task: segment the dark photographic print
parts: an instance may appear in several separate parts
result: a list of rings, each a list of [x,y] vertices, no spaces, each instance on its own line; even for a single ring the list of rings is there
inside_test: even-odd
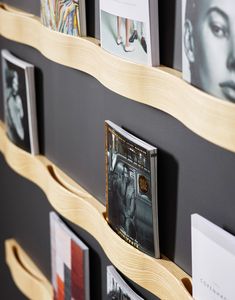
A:
[[[116,270],[113,266],[107,266],[107,299],[110,300],[145,300],[139,296],[129,287]]]
[[[38,154],[38,149],[37,125],[36,118],[35,96],[34,83],[34,68],[32,65],[20,60],[12,55],[6,50],[2,50],[2,62],[3,84],[4,106],[4,117],[7,135],[11,141],[19,147],[33,154]]]
[[[155,66],[159,64],[159,46],[158,23],[158,0],[128,0],[124,1],[114,0],[100,0],[100,16],[101,38],[101,47],[113,54],[125,59],[138,63]]]
[[[157,149],[130,134],[110,121],[106,121],[105,125],[106,131],[106,187],[107,209],[107,219],[112,228],[124,239],[129,243],[138,249],[152,256],[159,257],[158,226],[157,201],[157,178],[156,174],[157,168]]]
[[[186,81],[212,95],[234,103],[235,101],[235,79],[234,75],[235,67],[235,50],[234,46],[235,40],[235,29],[234,25],[235,13],[235,9],[234,0],[225,0],[221,1],[213,0],[183,0],[182,4],[183,32],[183,77]]]

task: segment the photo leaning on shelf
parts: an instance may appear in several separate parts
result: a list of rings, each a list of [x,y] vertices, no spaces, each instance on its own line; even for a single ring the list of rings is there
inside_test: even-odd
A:
[[[235,29],[234,25],[235,13],[235,9],[234,0],[225,0],[221,1],[213,0],[182,0],[182,46],[183,78],[196,87],[216,97],[230,102],[235,103],[235,79],[234,75],[235,69],[235,50],[234,46],[235,40]]]
[[[52,282],[54,294],[54,300],[67,299],[82,300],[90,300],[89,267],[89,249],[66,225],[55,212],[50,212],[50,222],[51,244],[51,255],[52,277]]]
[[[34,67],[33,65],[18,58],[13,55],[7,50],[1,50],[2,68],[3,88],[4,114],[4,118],[6,133],[9,139],[17,146],[30,153],[35,154],[39,154],[38,137],[37,122],[35,88]]]
[[[141,251],[157,258],[160,257],[158,229],[157,188],[157,148],[148,144],[134,136],[110,121],[105,122],[106,149],[105,153],[106,159],[106,196],[107,220],[111,227],[126,241]]]
[[[87,36],[86,29],[86,15],[85,0],[41,0],[41,23],[50,29],[66,34],[74,36]]]
[[[111,266],[107,266],[107,299],[110,300],[144,300],[144,299],[137,295],[127,284],[122,278],[113,266],[109,265]]]
[[[192,268],[193,290],[193,296],[195,300],[213,300],[217,299],[226,300],[231,300],[235,299],[234,271],[235,267],[235,236],[234,236],[221,228],[197,214],[192,214],[191,219],[192,245]]]
[[[159,45],[158,10],[158,0],[110,0],[100,0],[100,31],[101,47],[113,54],[125,59],[138,63],[153,66],[159,66]]]

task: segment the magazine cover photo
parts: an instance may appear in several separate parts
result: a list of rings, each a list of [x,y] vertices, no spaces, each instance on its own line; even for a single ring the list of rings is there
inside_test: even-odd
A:
[[[235,67],[235,50],[234,46],[235,40],[235,28],[234,26],[235,12],[234,0],[228,0],[221,1],[213,0],[183,0],[182,5],[182,25],[183,73],[183,78],[195,86],[212,95],[230,102],[235,103],[235,79],[234,75]]]
[[[143,22],[126,18],[122,18],[121,16],[117,16],[101,10],[102,32],[101,30],[102,47],[110,52],[119,56],[139,63],[146,64],[148,63],[148,50],[146,34],[146,24]]]
[[[74,36],[82,36],[86,35],[85,13],[84,9],[85,3],[83,0],[41,0],[41,20],[44,25],[53,30],[58,31],[62,33]]]
[[[19,147],[29,152],[31,152],[30,138],[28,117],[27,90],[26,84],[28,79],[26,73],[24,69],[10,62],[3,57],[2,58],[3,83],[4,97],[4,116],[6,127],[6,131],[8,136],[11,141]]]
[[[112,228],[124,239],[138,249],[155,257],[154,229],[156,218],[153,222],[153,206],[152,201],[156,201],[153,197],[151,183],[150,158],[146,150],[126,139],[106,124],[106,173],[107,181],[106,185],[107,209],[107,219]]]

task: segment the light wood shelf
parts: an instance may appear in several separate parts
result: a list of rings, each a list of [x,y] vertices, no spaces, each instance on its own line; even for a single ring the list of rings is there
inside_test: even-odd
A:
[[[125,97],[161,110],[171,115],[180,121],[187,127],[197,134],[211,142],[216,144],[228,150],[235,152],[235,105],[211,96],[199,90],[188,84],[181,79],[181,73],[169,68],[164,67],[154,68],[137,64],[124,60],[112,55],[105,51],[97,45],[97,40],[90,38],[79,38],[59,33],[48,29],[41,24],[39,18],[30,14],[16,10],[6,5],[2,4],[0,8],[0,34],[6,38],[31,46],[39,50],[44,56],[53,61],[85,72],[91,75],[101,82],[104,86],[117,93]]]
[[[33,156],[22,150],[17,147],[7,139],[4,129],[4,125],[0,121],[0,149],[9,165],[13,170],[22,176],[33,182],[43,190],[52,206],[63,216],[75,224],[76,224],[91,234],[99,243],[108,257],[117,268],[124,274],[142,287],[148,290],[161,299],[174,300],[193,300],[186,287],[191,285],[191,277],[187,274],[171,261],[164,257],[160,259],[155,259],[141,252],[130,245],[122,239],[110,228],[105,219],[105,206],[102,204],[66,175],[47,159],[42,156]]]
[[[26,297],[33,300],[53,300],[53,290],[51,285],[49,282],[29,257],[15,240],[11,239],[5,241],[5,247],[6,261],[9,267],[12,276],[14,281],[17,286]]]

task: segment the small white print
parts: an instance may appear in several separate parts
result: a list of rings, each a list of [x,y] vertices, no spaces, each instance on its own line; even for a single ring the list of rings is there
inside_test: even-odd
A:
[[[200,281],[204,287],[210,290],[214,295],[218,297],[218,299],[225,300],[229,300],[228,298],[224,296],[210,284],[208,282],[201,278]]]
[[[131,3],[124,0],[115,0],[116,2],[130,6],[134,6],[133,7],[137,5],[135,3]]]

